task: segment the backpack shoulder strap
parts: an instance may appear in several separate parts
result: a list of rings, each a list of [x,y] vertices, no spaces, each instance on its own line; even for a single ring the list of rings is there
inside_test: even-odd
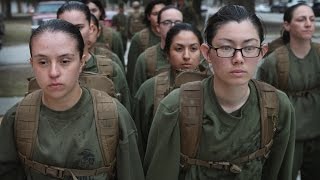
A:
[[[155,113],[160,102],[167,94],[166,94],[168,91],[170,87],[169,72],[167,71],[162,73],[161,73],[156,76],[155,75],[155,80],[154,97],[154,102],[153,115],[155,115]]]
[[[103,29],[103,37],[104,39],[107,44],[108,48],[112,49],[112,44],[113,32],[112,28],[106,27],[101,28]]]
[[[155,45],[149,48],[145,51],[145,60],[147,68],[147,77],[149,78],[153,77],[156,73],[157,57],[157,45]]]
[[[117,106],[113,98],[106,93],[91,88],[91,90],[93,101],[96,125],[98,137],[99,142],[104,161],[104,165],[109,168],[108,173],[109,177],[115,176],[114,171],[116,160],[116,153],[118,145],[119,133],[119,126],[118,117]]]
[[[182,168],[189,164],[188,159],[195,158],[199,146],[202,130],[203,106],[203,89],[201,81],[195,81],[181,85],[180,104],[180,112],[179,116],[180,126],[180,134],[181,158],[181,162]]]
[[[99,73],[105,75],[109,77],[112,77],[113,73],[113,69],[112,60],[106,57],[107,56],[100,55],[96,55],[97,63],[97,65]]]
[[[276,88],[266,83],[260,81],[254,80],[253,80],[258,92],[260,109],[261,125],[261,148],[267,147],[267,146],[271,145],[273,141],[273,137],[277,127],[278,116],[279,112],[279,99],[276,92]]]
[[[41,100],[42,94],[42,90],[37,90],[27,95],[19,104],[16,112],[15,121],[15,137],[18,151],[20,159],[25,159],[25,158],[29,159],[32,157],[34,146],[35,141],[37,134],[38,124],[40,109]]]
[[[112,80],[106,76],[101,74],[96,73],[87,71],[83,71],[80,75],[79,78],[79,82],[81,86],[85,86],[86,87],[91,88],[105,92],[109,94],[110,96],[115,97],[116,97],[116,94],[114,84]]]
[[[144,28],[144,29],[140,31],[140,39],[142,51],[143,51],[147,49],[149,44],[149,36],[150,36],[148,28]]]
[[[288,87],[289,75],[289,55],[287,47],[285,45],[280,47],[275,50],[276,56],[276,61],[277,59],[276,66],[278,77],[278,88],[281,90],[286,91]]]

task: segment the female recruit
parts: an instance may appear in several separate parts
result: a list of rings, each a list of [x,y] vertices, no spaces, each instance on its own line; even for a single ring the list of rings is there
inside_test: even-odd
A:
[[[28,95],[17,105],[8,110],[0,127],[0,138],[3,145],[0,150],[0,180],[7,180],[18,179],[39,180],[60,179],[64,178],[69,179],[83,178],[88,179],[94,178],[103,180],[115,177],[119,179],[135,179],[139,180],[144,178],[136,143],[137,134],[134,123],[125,107],[105,93],[80,86],[78,79],[85,61],[83,57],[84,41],[78,28],[70,23],[63,20],[56,19],[47,22],[40,26],[32,33],[29,44],[31,57],[30,62],[37,81],[41,89]],[[100,141],[105,138],[105,133],[108,133],[112,143]],[[113,127],[102,122],[104,118],[115,123]],[[106,152],[106,144],[110,149]],[[100,133],[103,128],[104,133]]]
[[[295,132],[294,110],[287,96],[270,85],[252,79],[259,61],[267,51],[267,47],[263,44],[264,32],[260,19],[242,6],[230,5],[223,7],[208,20],[204,34],[206,43],[200,46],[202,54],[213,67],[214,75],[203,80],[184,84],[181,88],[173,91],[160,102],[151,126],[144,163],[144,169],[146,173],[146,178],[151,180],[164,179],[168,180],[185,179],[189,180],[194,179],[202,180],[209,179],[235,179],[239,180],[256,179],[274,180],[279,179],[287,180],[291,178]]]
[[[165,42],[164,51],[166,52],[171,69],[167,71],[160,74],[150,79],[143,83],[137,92],[134,101],[134,108],[133,117],[137,125],[138,132],[142,134],[138,134],[142,141],[143,152],[144,152],[147,144],[148,135],[154,114],[157,108],[158,104],[167,94],[178,86],[175,82],[176,77],[183,72],[188,71],[193,72],[189,74],[198,72],[198,66],[200,62],[200,45],[202,44],[202,40],[201,33],[194,27],[189,24],[182,23],[174,25],[171,30],[167,33],[167,37]],[[195,74],[195,76],[201,77],[205,77],[205,75]]]
[[[320,123],[319,119],[320,113],[320,63],[320,44],[311,41],[315,31],[315,23],[316,19],[312,8],[306,4],[300,3],[287,9],[283,18],[283,32],[282,39],[285,45],[278,48],[264,59],[264,61],[257,74],[257,78],[275,86],[283,91],[287,94],[295,109],[296,119],[296,136],[293,171],[293,179],[295,179],[300,169],[302,180],[311,179],[320,179],[319,169],[320,163],[320,130],[319,132]]]
[[[131,103],[130,99],[131,97],[127,83],[123,72],[118,64],[112,61],[106,65],[106,61],[111,59],[104,57],[98,56],[103,62],[99,64],[99,60],[97,56],[89,51],[89,47],[90,41],[89,42],[90,35],[93,31],[93,27],[90,26],[91,18],[91,14],[89,8],[84,4],[79,2],[73,1],[69,1],[64,4],[58,9],[57,14],[57,18],[65,20],[75,25],[79,28],[84,40],[85,44],[84,54],[85,58],[85,64],[84,71],[88,71],[101,74],[106,74],[113,81],[116,93],[118,94],[118,98],[122,104],[126,107],[129,112],[131,112]],[[104,73],[103,69],[107,69],[109,71]],[[103,65],[111,67],[110,68],[104,68]]]

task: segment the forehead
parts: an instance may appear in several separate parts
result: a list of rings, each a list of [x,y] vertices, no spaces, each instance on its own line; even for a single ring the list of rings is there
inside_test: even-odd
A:
[[[52,51],[52,53],[54,53],[53,51],[59,52],[60,51],[64,51],[75,50],[77,45],[77,40],[69,34],[67,32],[57,31],[54,32],[50,31],[45,31],[32,38],[32,50],[41,51],[46,51],[44,50]]]
[[[172,19],[177,20],[181,20],[182,22],[183,17],[182,13],[178,10],[173,8],[172,9],[168,9],[162,12],[160,18],[160,20],[170,20]]]
[[[72,10],[70,11],[66,11],[59,15],[59,19],[62,19],[67,21],[75,25],[80,24],[87,24],[89,23],[84,13],[78,10]]]
[[[297,17],[306,16],[314,16],[313,10],[308,6],[304,5],[302,5],[298,7],[293,11],[292,16],[293,18]]]
[[[189,44],[199,43],[199,40],[195,34],[191,31],[181,30],[183,31],[181,31],[173,37],[172,44],[191,45]]]
[[[260,40],[257,28],[248,20],[244,20],[239,23],[235,21],[231,21],[226,23],[226,24],[221,25],[217,30],[214,40],[227,40],[233,42],[243,42],[254,39],[255,40],[260,41]]]

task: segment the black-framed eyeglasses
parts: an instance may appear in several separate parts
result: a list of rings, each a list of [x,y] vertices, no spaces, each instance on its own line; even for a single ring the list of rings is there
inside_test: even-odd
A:
[[[159,23],[165,26],[175,26],[173,25],[181,23],[183,22],[179,20],[177,21],[166,20]]]
[[[242,56],[242,57],[249,58],[254,58],[259,56],[262,48],[261,47],[249,46],[244,47],[239,49],[231,47],[232,46],[227,46],[213,47],[212,45],[208,44],[207,44],[210,48],[215,50],[216,52],[218,57],[226,58],[230,58],[234,56],[236,52],[236,51],[240,51]]]

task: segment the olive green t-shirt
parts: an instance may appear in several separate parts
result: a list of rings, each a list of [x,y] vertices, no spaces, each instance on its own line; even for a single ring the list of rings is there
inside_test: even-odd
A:
[[[204,99],[202,129],[200,144],[195,158],[206,161],[232,161],[232,160],[254,152],[260,148],[261,136],[260,113],[257,90],[251,81],[249,85],[250,89],[250,94],[247,102],[236,112],[237,116],[225,112],[219,104],[213,90],[213,79],[210,77],[202,81],[203,93]],[[185,180],[203,180],[212,179],[235,180],[274,180],[278,179],[285,180],[292,180],[291,175],[293,159],[295,124],[293,108],[289,100],[284,93],[278,91],[277,94],[279,98],[279,115],[278,124],[270,154],[267,160],[260,158],[249,161],[241,165],[242,170],[240,174],[235,174],[228,171],[221,170],[194,165],[186,172]],[[144,163],[144,168],[147,180],[177,180],[182,173],[179,165],[180,159],[180,139],[185,137],[180,137],[179,118],[179,105],[180,89],[175,89],[161,101],[153,120],[149,134],[148,143]]]
[[[312,42],[312,47],[308,54],[303,58],[299,58],[295,56],[288,45],[286,45],[289,53],[289,68],[288,91],[304,91],[308,92],[301,96],[296,96],[289,93],[288,96],[295,109],[296,117],[296,136],[297,140],[304,140],[314,138],[320,136],[320,120],[319,122],[320,113],[320,55],[317,51],[318,47]],[[276,51],[265,57],[263,63],[258,70],[257,75],[257,79],[259,79],[277,87],[279,87],[278,82],[278,75],[276,65],[277,67]]]
[[[103,160],[97,136],[92,97],[90,91],[83,87],[83,92],[81,98],[74,106],[67,110],[63,111],[55,111],[41,104],[37,136],[32,156],[32,160],[45,164],[58,167],[73,169],[95,169],[103,166]],[[137,133],[134,123],[126,109],[115,99],[116,104],[119,124],[120,137],[116,155],[117,155],[116,166],[117,175],[118,179],[128,180],[135,179],[137,180],[144,179],[144,176],[137,146]],[[0,140],[2,145],[0,149],[0,180],[24,179],[33,180],[46,180],[53,179],[52,177],[43,175],[33,170],[27,169],[23,170],[22,165],[19,161],[14,136],[14,124],[17,107],[15,104],[5,115],[2,123],[0,127]],[[108,179],[106,173],[90,177],[79,177],[89,179],[104,180]],[[65,177],[65,179],[73,179],[70,177]]]

